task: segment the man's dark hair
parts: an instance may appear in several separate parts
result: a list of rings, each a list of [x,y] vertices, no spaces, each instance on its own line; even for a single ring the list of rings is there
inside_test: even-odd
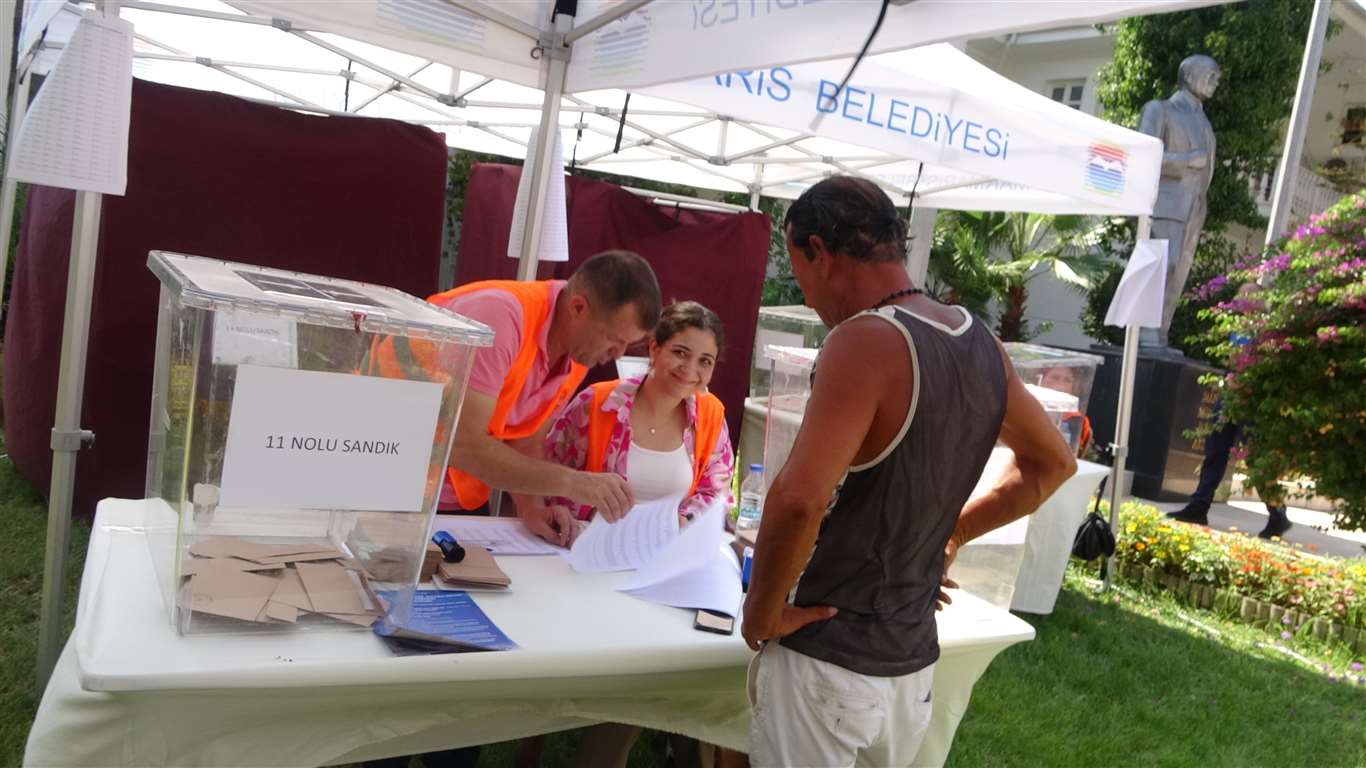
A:
[[[571,283],[579,290],[587,294],[593,303],[594,311],[600,313],[614,313],[627,304],[632,304],[638,310],[641,329],[653,328],[658,323],[662,302],[660,289],[655,275],[648,262],[635,253],[622,250],[610,250],[592,256],[579,266],[571,278]]]
[[[678,333],[689,328],[710,332],[714,335],[718,351],[718,359],[724,348],[724,331],[722,322],[716,313],[697,301],[674,301],[664,309],[655,328],[654,337],[656,343],[662,346]]]
[[[792,243],[800,248],[808,258],[814,258],[809,250],[811,236],[820,236],[826,248],[832,252],[840,252],[858,261],[873,262],[905,261],[906,226],[889,197],[875,184],[865,179],[849,176],[835,176],[824,180],[806,190],[789,208],[783,226],[789,227]]]

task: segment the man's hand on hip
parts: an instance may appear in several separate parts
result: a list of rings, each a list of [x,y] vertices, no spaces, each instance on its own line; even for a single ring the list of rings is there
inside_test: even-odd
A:
[[[838,609],[828,606],[816,606],[800,607],[784,604],[779,615],[774,619],[764,620],[756,616],[751,617],[747,611],[742,624],[742,635],[751,649],[757,651],[765,642],[782,638],[813,622],[827,620],[836,615]]]

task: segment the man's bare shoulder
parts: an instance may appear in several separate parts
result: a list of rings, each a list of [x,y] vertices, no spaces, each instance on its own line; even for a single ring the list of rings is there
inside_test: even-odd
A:
[[[817,364],[817,381],[834,376],[866,379],[870,376],[879,380],[887,369],[884,363],[893,355],[904,353],[906,343],[900,330],[884,319],[868,315],[863,315],[845,321],[830,334],[823,344]]]

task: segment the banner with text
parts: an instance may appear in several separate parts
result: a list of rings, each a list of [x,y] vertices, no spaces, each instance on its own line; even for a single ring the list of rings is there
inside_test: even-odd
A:
[[[1159,140],[1100,120],[1015,84],[948,45],[937,45],[863,62],[845,89],[837,88],[850,62],[835,61],[729,73],[642,90],[652,96],[684,102],[735,118],[773,125],[886,152],[917,163],[897,162],[904,170],[895,181],[868,169],[903,190],[915,189],[924,194],[983,185],[991,188],[992,209],[1033,210],[1027,203],[1040,192],[1063,196],[1068,202],[1052,201],[1053,207],[1076,213],[1149,213],[1156,197],[1162,150]]]

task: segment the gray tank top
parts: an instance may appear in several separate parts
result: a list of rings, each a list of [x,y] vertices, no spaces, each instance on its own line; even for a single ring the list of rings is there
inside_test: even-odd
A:
[[[943,570],[943,550],[962,508],[972,492],[998,437],[1005,411],[1006,375],[998,347],[985,324],[963,311],[965,321],[952,329],[898,307],[885,307],[873,313],[902,329],[910,355],[889,360],[889,365],[908,360],[913,372],[913,399],[900,435],[870,464],[850,467],[823,520],[816,546],[795,591],[795,606],[830,605],[840,609],[835,618],[809,625],[781,640],[783,646],[868,676],[898,676],[913,673],[935,662],[939,655],[934,604]]]

